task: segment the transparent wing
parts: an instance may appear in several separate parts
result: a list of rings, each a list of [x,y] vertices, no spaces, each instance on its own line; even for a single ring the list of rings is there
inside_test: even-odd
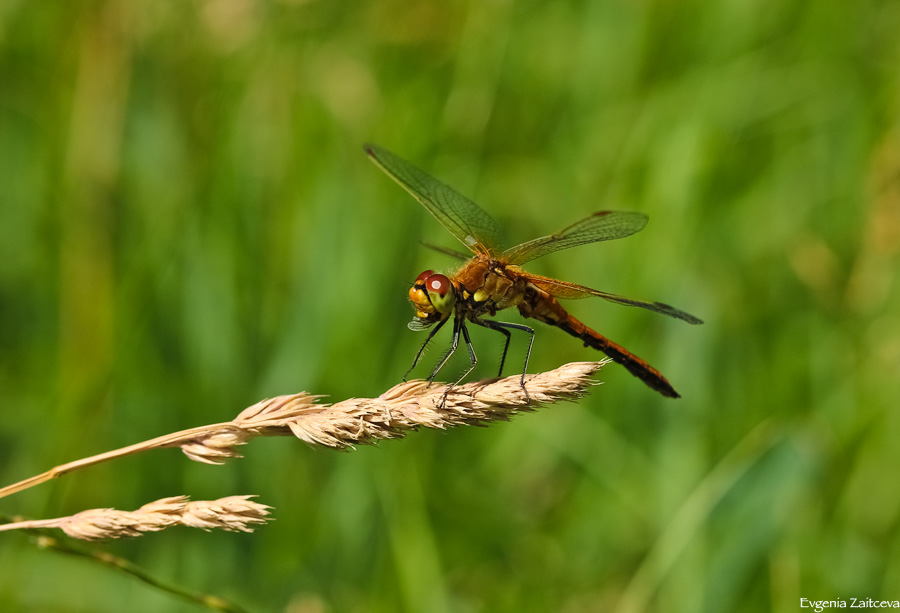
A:
[[[469,260],[471,256],[455,250],[441,246],[425,241],[419,241],[425,247],[435,251],[463,261]]]
[[[477,252],[476,244],[496,253],[501,242],[499,229],[494,220],[476,204],[415,166],[392,153],[374,145],[365,145],[364,149],[372,161],[413,196],[448,230],[470,250]]]
[[[647,216],[640,213],[619,211],[601,211],[579,221],[556,233],[526,242],[506,250],[502,255],[512,264],[521,264],[556,251],[590,243],[616,239],[628,236],[642,230],[648,221]]]
[[[406,325],[412,331],[423,331],[427,329],[436,322],[425,320],[416,317]]]
[[[541,289],[557,298],[566,299],[577,299],[591,297],[599,297],[612,302],[625,305],[638,307],[680,319],[692,324],[700,324],[704,322],[696,317],[664,303],[640,301],[597,290],[567,282],[522,272],[520,275]]]

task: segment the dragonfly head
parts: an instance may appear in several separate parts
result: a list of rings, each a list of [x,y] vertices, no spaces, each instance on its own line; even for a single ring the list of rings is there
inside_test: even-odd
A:
[[[414,284],[409,291],[409,297],[416,310],[416,316],[420,319],[427,319],[433,321],[443,320],[451,314],[456,300],[456,295],[452,284],[448,277],[430,270],[426,270],[418,276]]]

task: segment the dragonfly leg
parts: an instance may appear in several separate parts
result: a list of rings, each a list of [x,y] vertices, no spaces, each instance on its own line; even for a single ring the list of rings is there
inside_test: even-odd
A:
[[[426,339],[418,351],[412,364],[404,375],[402,380],[405,382],[409,374],[416,366],[424,352],[428,344],[436,334],[444,325],[448,319],[444,319],[437,323],[435,327],[430,331]]]
[[[435,367],[428,378],[429,383],[432,383],[439,372],[450,358],[454,354],[458,347],[460,334],[460,330],[463,325],[463,321],[461,317],[455,317],[454,321],[452,343],[451,347],[448,351]]]
[[[530,340],[520,381],[520,385],[527,400],[530,400],[524,381],[531,355],[535,334],[534,329],[525,325],[506,322],[499,322],[491,320],[483,320],[475,319],[473,322],[484,327],[501,332],[507,336],[506,343],[501,364],[501,374],[510,340],[510,329],[519,330],[530,334]]]
[[[473,323],[492,330],[500,332],[506,337],[503,352],[501,358],[499,371],[497,376],[501,378],[511,339],[511,333],[506,329],[500,326],[496,325],[498,323],[491,320],[472,319]]]
[[[470,360],[470,367],[458,378],[456,382],[448,386],[443,395],[440,408],[444,407],[447,396],[451,390],[459,384],[475,367],[477,363],[477,357],[470,339],[468,331],[465,325],[465,319],[459,318],[460,323],[459,328],[465,341]],[[455,339],[457,341],[459,332],[456,332]],[[453,348],[456,349],[456,342]]]

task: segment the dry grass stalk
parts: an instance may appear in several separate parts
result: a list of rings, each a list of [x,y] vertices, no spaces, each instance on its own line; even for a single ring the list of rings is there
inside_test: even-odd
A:
[[[294,436],[310,444],[335,449],[345,449],[357,444],[371,444],[382,439],[403,437],[406,432],[422,427],[443,429],[461,425],[479,425],[498,420],[507,420],[518,412],[531,411],[541,405],[581,397],[593,383],[591,376],[609,360],[596,362],[579,362],[567,364],[551,371],[525,376],[530,403],[523,392],[518,375],[499,379],[488,379],[454,387],[447,396],[445,406],[439,406],[447,385],[431,385],[419,380],[399,384],[376,398],[355,398],[328,405],[315,403],[319,397],[302,393],[280,396],[259,402],[244,410],[232,421],[189,429],[59,466],[39,475],[0,489],[0,498],[73,471],[113,459],[152,449],[178,446],[192,460],[218,465],[232,457],[240,457],[237,448],[258,436]]]
[[[185,496],[176,496],[149,503],[134,511],[123,511],[107,508],[86,510],[71,516],[53,519],[24,521],[0,525],[0,531],[20,529],[60,528],[70,537],[83,540],[113,539],[138,536],[144,533],[160,531],[171,526],[180,525],[208,530],[219,529],[234,531],[253,532],[253,525],[267,523],[270,507],[250,500],[253,496],[231,496],[213,501],[191,501]]]

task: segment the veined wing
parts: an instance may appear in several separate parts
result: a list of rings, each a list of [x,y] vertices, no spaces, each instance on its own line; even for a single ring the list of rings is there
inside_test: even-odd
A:
[[[566,299],[577,299],[591,297],[599,297],[612,302],[625,305],[638,307],[680,319],[692,324],[703,324],[702,320],[685,312],[666,304],[658,302],[648,302],[636,300],[601,291],[559,280],[523,272],[519,272],[520,275],[541,289],[557,298]]]
[[[532,240],[506,250],[502,255],[512,264],[521,264],[556,251],[590,243],[626,237],[643,229],[648,220],[647,216],[636,212],[614,211],[600,211],[567,227],[557,233]]]
[[[483,210],[473,202],[405,160],[386,150],[374,145],[365,145],[364,149],[372,161],[383,171],[405,189],[417,200],[448,230],[470,250],[477,253],[477,244],[496,253],[500,244],[500,233],[495,221]]]

